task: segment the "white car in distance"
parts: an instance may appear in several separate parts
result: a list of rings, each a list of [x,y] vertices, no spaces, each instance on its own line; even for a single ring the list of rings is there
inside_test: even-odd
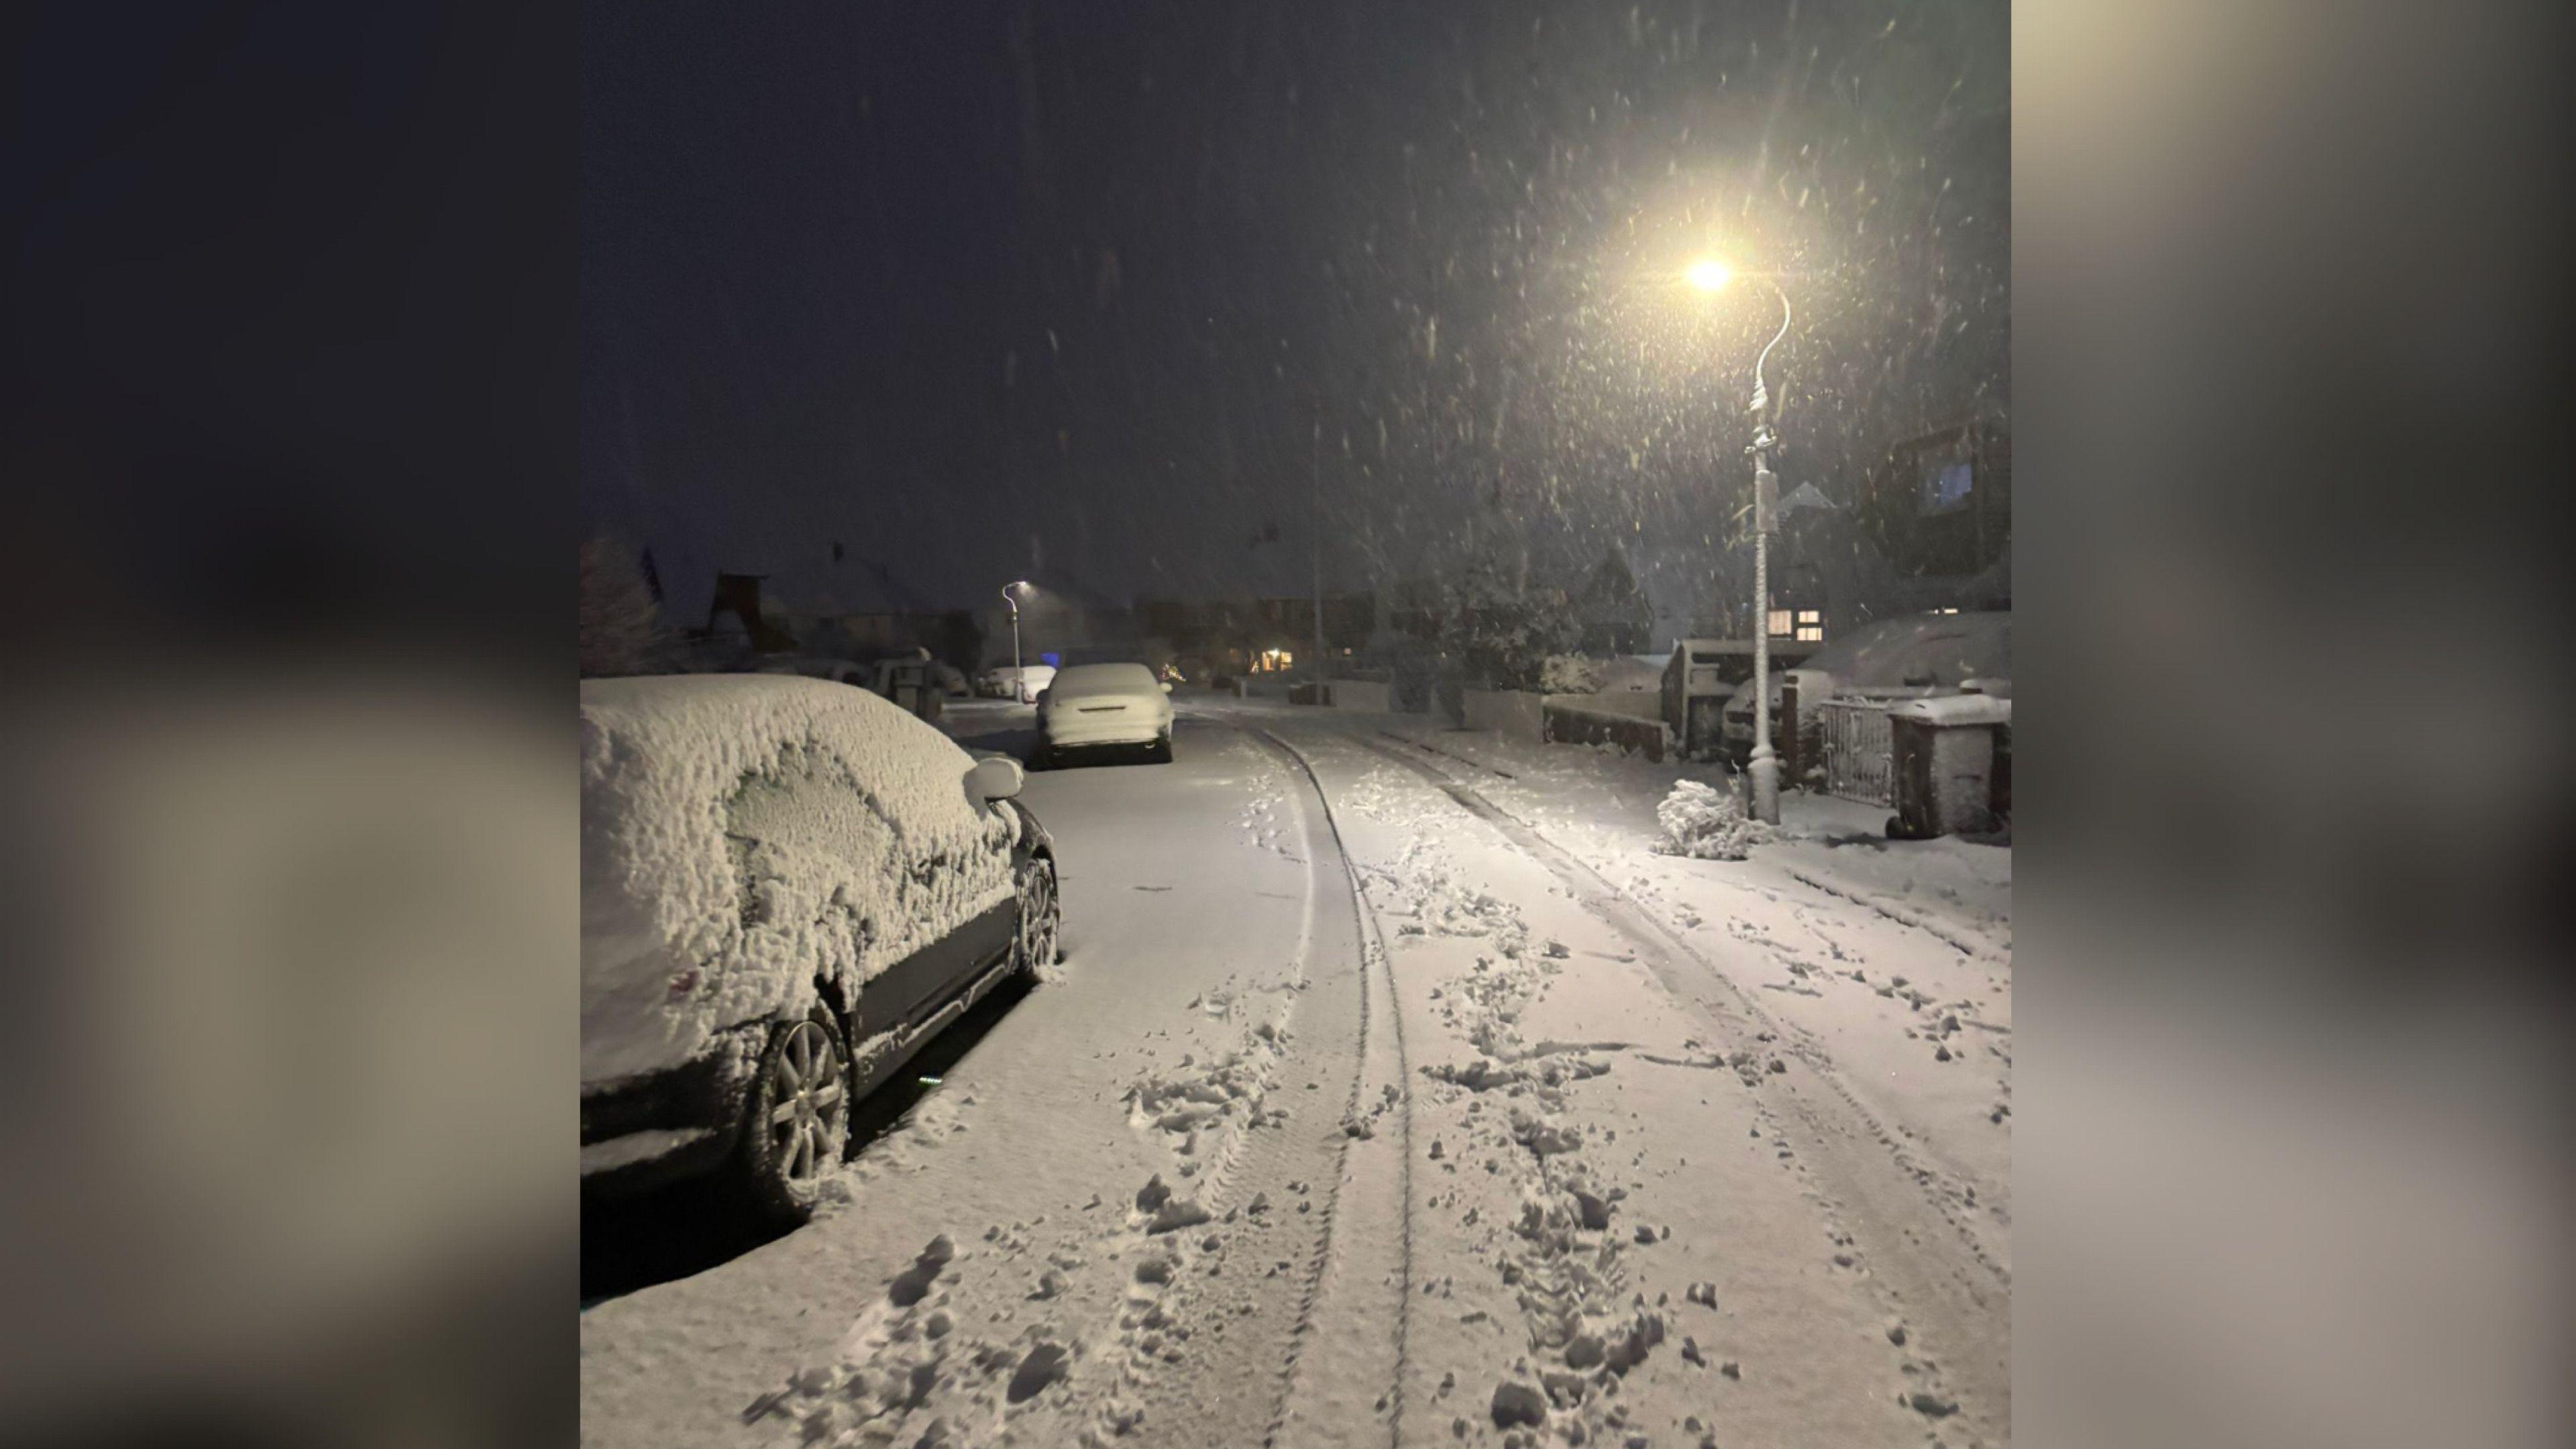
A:
[[[1146,746],[1157,761],[1171,761],[1174,710],[1168,696],[1171,690],[1143,663],[1078,664],[1059,670],[1037,700],[1037,718],[1042,737],[1037,763],[1055,763],[1068,751],[1100,748]]]
[[[1051,682],[1056,672],[1053,666],[1040,663],[1016,667],[1000,666],[990,672],[994,683],[993,688],[995,696],[1026,703],[1033,703]]]

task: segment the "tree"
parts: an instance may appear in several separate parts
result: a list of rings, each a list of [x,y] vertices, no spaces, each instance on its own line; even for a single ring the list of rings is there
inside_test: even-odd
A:
[[[1519,580],[1509,579],[1487,562],[1471,562],[1442,581],[1441,642],[1473,672],[1499,688],[1535,688],[1549,656],[1573,651],[1580,642],[1581,624],[1559,590],[1531,588]]]
[[[936,657],[971,675],[980,667],[985,636],[983,625],[970,611],[960,609],[947,611],[939,619],[933,639],[932,651]]]
[[[632,554],[604,537],[582,544],[579,557],[579,672],[583,678],[653,673],[661,666],[666,644],[659,608]]]
[[[1582,648],[1589,653],[1608,655],[1634,653],[1652,627],[1652,610],[1619,550],[1614,546],[1590,574],[1575,604],[1582,628]]]

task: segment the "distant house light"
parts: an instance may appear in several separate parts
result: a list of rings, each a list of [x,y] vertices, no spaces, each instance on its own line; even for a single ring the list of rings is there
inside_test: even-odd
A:
[[[1795,640],[1803,642],[1822,642],[1825,636],[1821,610],[1803,609],[1796,612]]]

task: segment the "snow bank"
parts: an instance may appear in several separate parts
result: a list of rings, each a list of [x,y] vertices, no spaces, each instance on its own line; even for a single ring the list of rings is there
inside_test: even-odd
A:
[[[1757,824],[1746,817],[1734,792],[1692,780],[1678,780],[1656,811],[1665,839],[1656,847],[1659,853],[1706,859],[1745,860],[1749,846],[1759,838]]]
[[[836,980],[852,1000],[859,984],[1009,896],[1013,822],[969,799],[963,781],[973,762],[938,731],[874,694],[818,680],[779,676],[713,675],[589,680],[581,684],[583,1081],[593,1083],[687,1062],[725,1028],[796,1008],[817,978]]]

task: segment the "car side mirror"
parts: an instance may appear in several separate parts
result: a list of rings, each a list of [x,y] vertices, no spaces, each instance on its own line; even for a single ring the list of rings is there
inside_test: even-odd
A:
[[[1014,799],[1024,784],[1024,772],[1018,760],[997,756],[980,760],[968,773],[966,782],[969,793],[981,802]]]
[[[1169,696],[1173,691],[1173,684],[1165,680],[1160,686],[1162,693]]]

